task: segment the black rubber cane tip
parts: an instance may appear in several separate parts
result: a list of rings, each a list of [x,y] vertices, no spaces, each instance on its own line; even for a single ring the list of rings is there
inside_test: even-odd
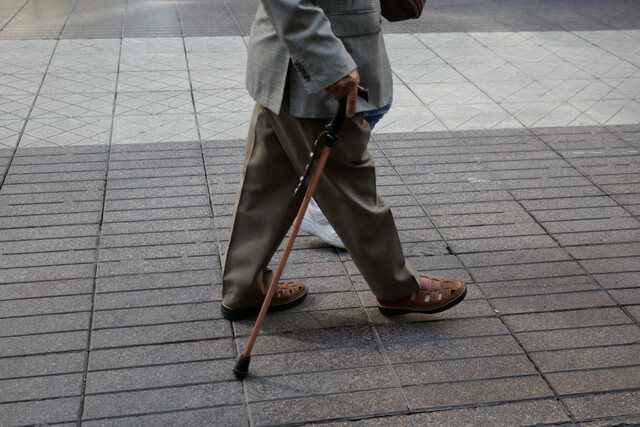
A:
[[[244,379],[248,374],[248,370],[250,362],[250,357],[246,357],[242,354],[237,361],[235,366],[233,370],[235,377],[239,380]]]

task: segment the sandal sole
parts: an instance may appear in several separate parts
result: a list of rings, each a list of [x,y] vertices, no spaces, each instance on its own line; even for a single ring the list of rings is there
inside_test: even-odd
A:
[[[261,307],[245,309],[233,309],[221,304],[221,311],[225,319],[233,321],[237,320],[241,320],[255,316],[259,314]],[[298,305],[303,302],[307,295],[307,292],[306,292],[300,296],[296,299],[285,304],[270,306],[268,312],[274,312],[288,309]]]
[[[412,313],[425,314],[433,314],[441,312],[449,309],[453,307],[463,300],[468,292],[466,288],[463,293],[456,299],[448,304],[438,308],[430,310],[401,309],[386,308],[384,307],[378,306],[379,311],[386,315],[399,315]]]

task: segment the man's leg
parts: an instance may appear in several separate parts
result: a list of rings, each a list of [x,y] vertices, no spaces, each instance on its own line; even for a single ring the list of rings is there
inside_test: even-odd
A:
[[[235,309],[258,308],[262,303],[272,277],[272,272],[267,266],[294,219],[304,194],[300,192],[296,199],[292,198],[293,191],[298,181],[298,176],[292,167],[271,126],[268,116],[273,114],[257,103],[251,121],[244,163],[243,177],[238,191],[230,239],[223,265],[223,305]]]
[[[315,198],[344,243],[354,262],[377,297],[386,300],[398,300],[409,296],[418,290],[419,275],[411,265],[406,262],[392,215],[389,208],[376,193],[375,170],[374,161],[366,149],[369,138],[370,129],[360,114],[344,123],[341,134],[341,139],[334,145],[315,194]],[[274,116],[272,123],[275,132],[295,170],[301,173],[308,159],[311,143],[328,120],[291,118],[288,114],[288,105],[284,102],[280,115]]]

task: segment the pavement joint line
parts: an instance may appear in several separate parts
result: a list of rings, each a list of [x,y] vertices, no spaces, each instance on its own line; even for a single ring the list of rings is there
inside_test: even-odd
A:
[[[634,326],[634,323],[630,320],[626,323],[605,324],[599,325],[594,325],[578,326],[557,328],[553,328],[533,330],[525,330],[513,332],[516,334],[524,335],[527,334],[535,334],[543,332],[558,331],[582,330],[591,329],[613,328],[617,327],[630,326]],[[522,313],[520,314],[505,314],[505,316],[518,316],[532,314],[542,314],[540,313]],[[594,309],[613,308],[616,306],[604,306],[591,308],[589,309]],[[553,313],[577,311],[579,310],[568,310],[564,311],[554,311]],[[579,311],[588,311],[586,308]],[[550,312],[544,312],[547,313],[552,313]]]
[[[42,213],[20,214],[4,215],[0,215],[0,218],[12,218],[31,217],[52,216],[67,215],[82,214],[99,213],[102,211],[90,210],[86,211],[62,212],[52,212]]]
[[[313,398],[333,396],[347,395],[353,393],[361,393],[378,391],[395,390],[395,386],[388,386],[384,387],[376,387],[365,389],[360,389],[343,391],[322,393],[316,393],[308,394],[300,396],[292,396],[279,398],[275,398],[255,400],[251,400],[247,403],[252,404],[267,403],[271,402],[295,400],[301,400]],[[405,413],[404,411],[399,413]]]
[[[605,371],[625,369],[632,368],[640,368],[640,364],[627,364],[623,365],[607,366],[602,367],[582,368],[581,369],[569,370],[546,371],[545,373],[550,374],[560,374],[575,373]],[[640,390],[640,386],[636,389]]]
[[[97,327],[92,330],[97,331],[104,331],[123,330],[137,328],[143,328],[161,326],[174,325],[180,325],[192,323],[194,324],[201,323],[214,322],[218,322],[227,321],[222,316],[217,318],[209,318],[190,320],[175,320],[171,322],[152,323],[148,323],[129,325],[110,326],[104,327]],[[225,337],[230,338],[232,335],[223,335],[221,338]],[[35,335],[42,335],[40,334],[32,334]],[[73,332],[78,332],[76,331],[70,331]]]
[[[78,374],[82,374],[84,371],[71,371],[67,372],[53,373],[49,373],[34,375],[26,376],[10,377],[2,378],[0,381],[12,381],[30,379],[47,378],[59,376],[65,376]],[[15,356],[18,357],[30,357],[28,356]]]
[[[203,231],[210,231],[210,228],[189,228],[187,229],[172,229],[153,231],[133,232],[135,231],[120,233],[103,233],[102,236],[113,237],[121,236],[140,235],[145,235],[149,234],[150,235],[168,233],[188,232]]]
[[[78,410],[77,417],[78,423],[82,422],[85,406],[85,401],[87,382],[87,375],[90,363],[93,342],[94,314],[96,301],[97,283],[97,277],[100,260],[100,250],[102,230],[104,223],[104,213],[108,188],[110,160],[114,125],[114,119],[116,104],[115,100],[117,95],[117,91],[114,95],[114,101],[112,106],[110,126],[109,143],[109,148],[106,154],[104,177],[102,188],[102,212],[101,217],[98,223],[97,238],[95,256],[93,267],[91,306],[91,312],[87,329],[86,346],[85,345],[86,356],[84,362],[84,369],[83,379],[81,387],[81,399]],[[118,89],[120,65],[122,54],[122,38],[119,47],[117,72],[115,83],[116,90]],[[77,0],[76,5],[78,4],[79,0]]]
[[[197,364],[202,363],[224,361],[231,361],[236,360],[232,357],[227,357],[210,358],[200,359],[196,359],[177,361],[168,362],[162,363],[155,363],[139,365],[128,365],[117,367],[107,368],[91,369],[90,373],[108,372],[121,371],[159,367],[182,365]]]
[[[3,230],[9,230],[32,229],[48,228],[63,227],[79,226],[90,225],[95,225],[99,222],[83,222],[81,223],[58,224],[44,225],[29,225],[25,226],[5,227],[0,227],[0,231]],[[45,240],[46,238],[41,239],[36,240]]]
[[[1,405],[10,404],[15,404],[31,402],[38,401],[38,402],[43,401],[48,401],[57,399],[61,399],[78,397],[82,396],[79,394],[68,394],[70,395],[66,395],[51,397],[43,397],[31,399],[27,399],[8,401],[4,401],[0,402]]]
[[[103,421],[112,420],[116,420],[128,418],[138,418],[153,415],[157,415],[178,413],[196,411],[200,410],[213,409],[237,407],[241,407],[242,403],[228,403],[230,404],[210,405],[206,405],[194,407],[189,406],[189,407],[172,410],[164,410],[147,412],[126,414],[109,415],[104,417],[82,418],[81,422]]]
[[[584,346],[572,347],[554,348],[538,350],[530,350],[529,352],[533,354],[538,353],[550,353],[559,352],[576,351],[596,349],[605,349],[611,347],[615,348],[620,347],[632,347],[640,344],[637,342],[628,342],[624,343],[611,343],[596,345]]]
[[[53,331],[34,333],[21,334],[11,335],[0,335],[0,338],[5,339],[18,338],[38,336],[42,336],[55,335],[63,333],[73,333],[86,332],[86,329],[82,329]],[[5,379],[0,379],[1,381]]]

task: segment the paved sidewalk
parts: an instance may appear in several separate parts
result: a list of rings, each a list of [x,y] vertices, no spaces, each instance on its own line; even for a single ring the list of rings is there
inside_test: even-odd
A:
[[[425,425],[640,425],[640,5],[623,1],[433,2],[420,21],[383,25],[395,75],[394,106],[376,130],[369,149],[377,161],[379,192],[393,209],[407,256],[422,272],[465,279],[471,285],[467,299],[453,310],[433,316],[383,317],[375,307],[375,301],[346,251],[331,248],[309,235],[300,235],[285,271],[286,278],[304,280],[311,288],[306,302],[291,311],[269,315],[255,349],[249,378],[238,383],[230,372],[251,331],[252,320],[230,323],[220,316],[221,273],[252,103],[243,86],[247,34],[257,2],[251,0],[170,2],[131,0],[4,0],[0,9],[0,425],[270,425],[299,424],[420,426]]]

